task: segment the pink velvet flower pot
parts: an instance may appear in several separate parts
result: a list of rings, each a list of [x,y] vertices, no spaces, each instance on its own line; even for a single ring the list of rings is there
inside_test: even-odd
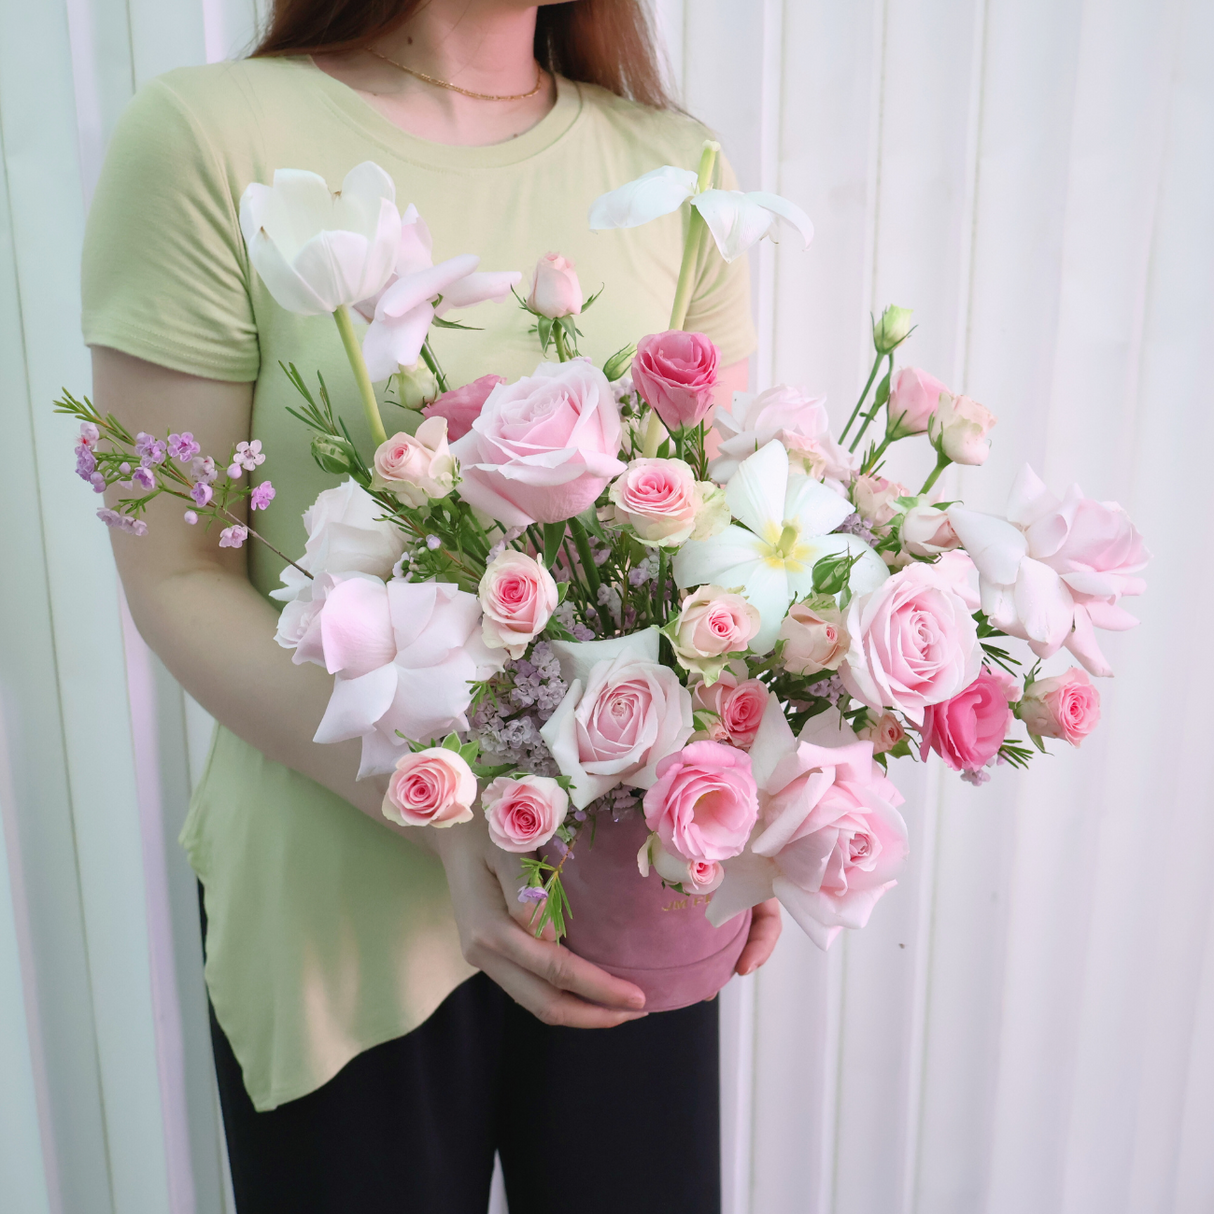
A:
[[[573,854],[561,872],[572,911],[565,943],[572,951],[613,974],[635,983],[647,994],[646,1011],[663,1011],[684,1007],[714,996],[728,981],[748,936],[751,914],[748,909],[716,929],[703,913],[711,895],[689,896],[663,885],[656,873],[642,879],[637,866],[637,854],[649,833],[642,815],[630,812],[614,823],[606,814],[599,818],[592,847],[589,823],[579,834]],[[554,864],[560,858],[548,847],[545,858]]]

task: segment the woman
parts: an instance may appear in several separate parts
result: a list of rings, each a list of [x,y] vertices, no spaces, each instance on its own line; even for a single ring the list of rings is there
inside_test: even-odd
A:
[[[114,535],[116,559],[138,628],[184,686],[221,723],[182,838],[205,892],[207,975],[224,1124],[241,1211],[484,1211],[495,1149],[501,1154],[511,1207],[529,1212],[717,1208],[716,1004],[645,1017],[642,992],[519,926],[517,862],[490,844],[482,821],[445,831],[396,829],[381,816],[382,782],[356,782],[358,744],[312,744],[331,680],[314,666],[295,667],[273,641],[279,560],[263,548],[225,549],[158,500],[145,538]],[[665,328],[681,251],[677,216],[626,233],[590,234],[585,215],[594,196],[663,163],[694,165],[705,131],[666,103],[639,1],[592,0],[540,7],[508,0],[277,0],[267,36],[250,60],[170,73],[142,89],[116,131],[90,218],[84,265],[85,338],[93,348],[95,402],[135,430],[192,432],[204,451],[226,454],[237,440],[260,438],[278,495],[257,526],[283,552],[302,551],[301,513],[332,480],[314,466],[280,361],[323,373],[358,440],[369,443],[332,322],[283,312],[250,269],[236,223],[244,187],[284,167],[314,170],[334,184],[364,159],[380,163],[431,226],[437,258],[476,251],[487,269],[525,268],[554,247],[575,260],[586,285],[607,290],[584,322],[584,350],[598,362],[636,336]],[[726,265],[706,255],[686,327],[706,331],[723,350],[723,390],[743,387],[752,341],[744,264]],[[435,342],[453,384],[493,370],[511,379],[533,371],[539,350],[522,314],[506,305],[479,309],[480,334],[438,332]],[[738,968],[749,973],[770,955],[780,920],[763,908]]]

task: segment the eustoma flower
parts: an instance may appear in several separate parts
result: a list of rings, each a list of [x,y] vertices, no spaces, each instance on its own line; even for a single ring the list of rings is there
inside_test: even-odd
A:
[[[1101,503],[1085,497],[1075,485],[1062,500],[1053,495],[1031,469],[1025,465],[1013,484],[1005,520],[954,505],[947,512],[954,529],[979,571],[982,609],[995,627],[1027,641],[1038,656],[1046,659],[1064,645],[1092,675],[1107,676],[1113,673],[1097,644],[1094,629],[1125,630],[1139,622],[1118,604],[1123,595],[1140,595],[1146,586],[1139,574],[1151,556],[1124,510],[1115,503]]]
[[[789,453],[775,440],[744,461],[726,487],[726,499],[734,518],[745,526],[732,525],[710,539],[689,541],[676,555],[672,565],[677,585],[688,588],[706,583],[742,588],[742,593],[760,612],[762,624],[750,647],[758,654],[771,650],[790,602],[813,593],[813,566],[820,558],[847,553],[857,558],[849,577],[853,593],[863,594],[879,585],[888,576],[884,561],[860,539],[846,534],[830,534],[853,510],[848,502],[819,482],[803,476],[789,475]]]
[[[448,423],[448,441],[453,442],[465,435],[471,428],[473,422],[480,415],[483,405],[495,387],[506,382],[501,376],[491,374],[483,376],[465,386],[444,393],[422,409],[425,418],[444,417]]]
[[[925,759],[930,750],[936,751],[951,769],[973,771],[986,765],[998,752],[1014,719],[1008,700],[1019,697],[1019,688],[1008,675],[984,667],[975,681],[949,700],[929,706],[925,711],[921,736],[920,757]]]
[[[644,337],[638,342],[631,370],[634,387],[670,430],[697,425],[712,409],[714,387],[716,383],[720,354],[714,343],[703,334],[673,330]]]
[[[680,884],[686,894],[709,894],[721,884],[724,877],[724,868],[719,861],[690,860],[666,849],[657,833],[652,832],[638,853],[638,867],[642,878],[648,878],[651,869],[668,884]]]

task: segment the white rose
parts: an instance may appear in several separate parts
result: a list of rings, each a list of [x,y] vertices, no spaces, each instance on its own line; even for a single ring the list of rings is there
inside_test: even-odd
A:
[[[989,455],[990,445],[986,437],[990,430],[996,423],[995,417],[982,405],[966,396],[952,396],[947,393],[941,393],[930,433],[934,444],[949,459],[958,464],[977,466],[983,464]]]
[[[923,557],[935,556],[958,547],[960,542],[947,514],[934,507],[922,504],[911,508],[904,516],[900,534],[903,549],[913,555]]]

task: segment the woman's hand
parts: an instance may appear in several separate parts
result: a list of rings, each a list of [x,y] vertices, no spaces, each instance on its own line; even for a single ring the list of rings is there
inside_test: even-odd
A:
[[[740,975],[747,975],[754,972],[770,958],[783,928],[779,902],[773,898],[754,906],[748,939],[735,967],[735,972]]]
[[[643,1016],[644,994],[636,985],[611,975],[550,940],[537,939],[527,925],[531,909],[516,903],[517,891],[524,882],[519,858],[496,847],[490,840],[481,814],[470,823],[434,832],[430,844],[444,863],[465,959],[490,977],[517,1002],[546,1024],[583,1028],[607,1028]]]

